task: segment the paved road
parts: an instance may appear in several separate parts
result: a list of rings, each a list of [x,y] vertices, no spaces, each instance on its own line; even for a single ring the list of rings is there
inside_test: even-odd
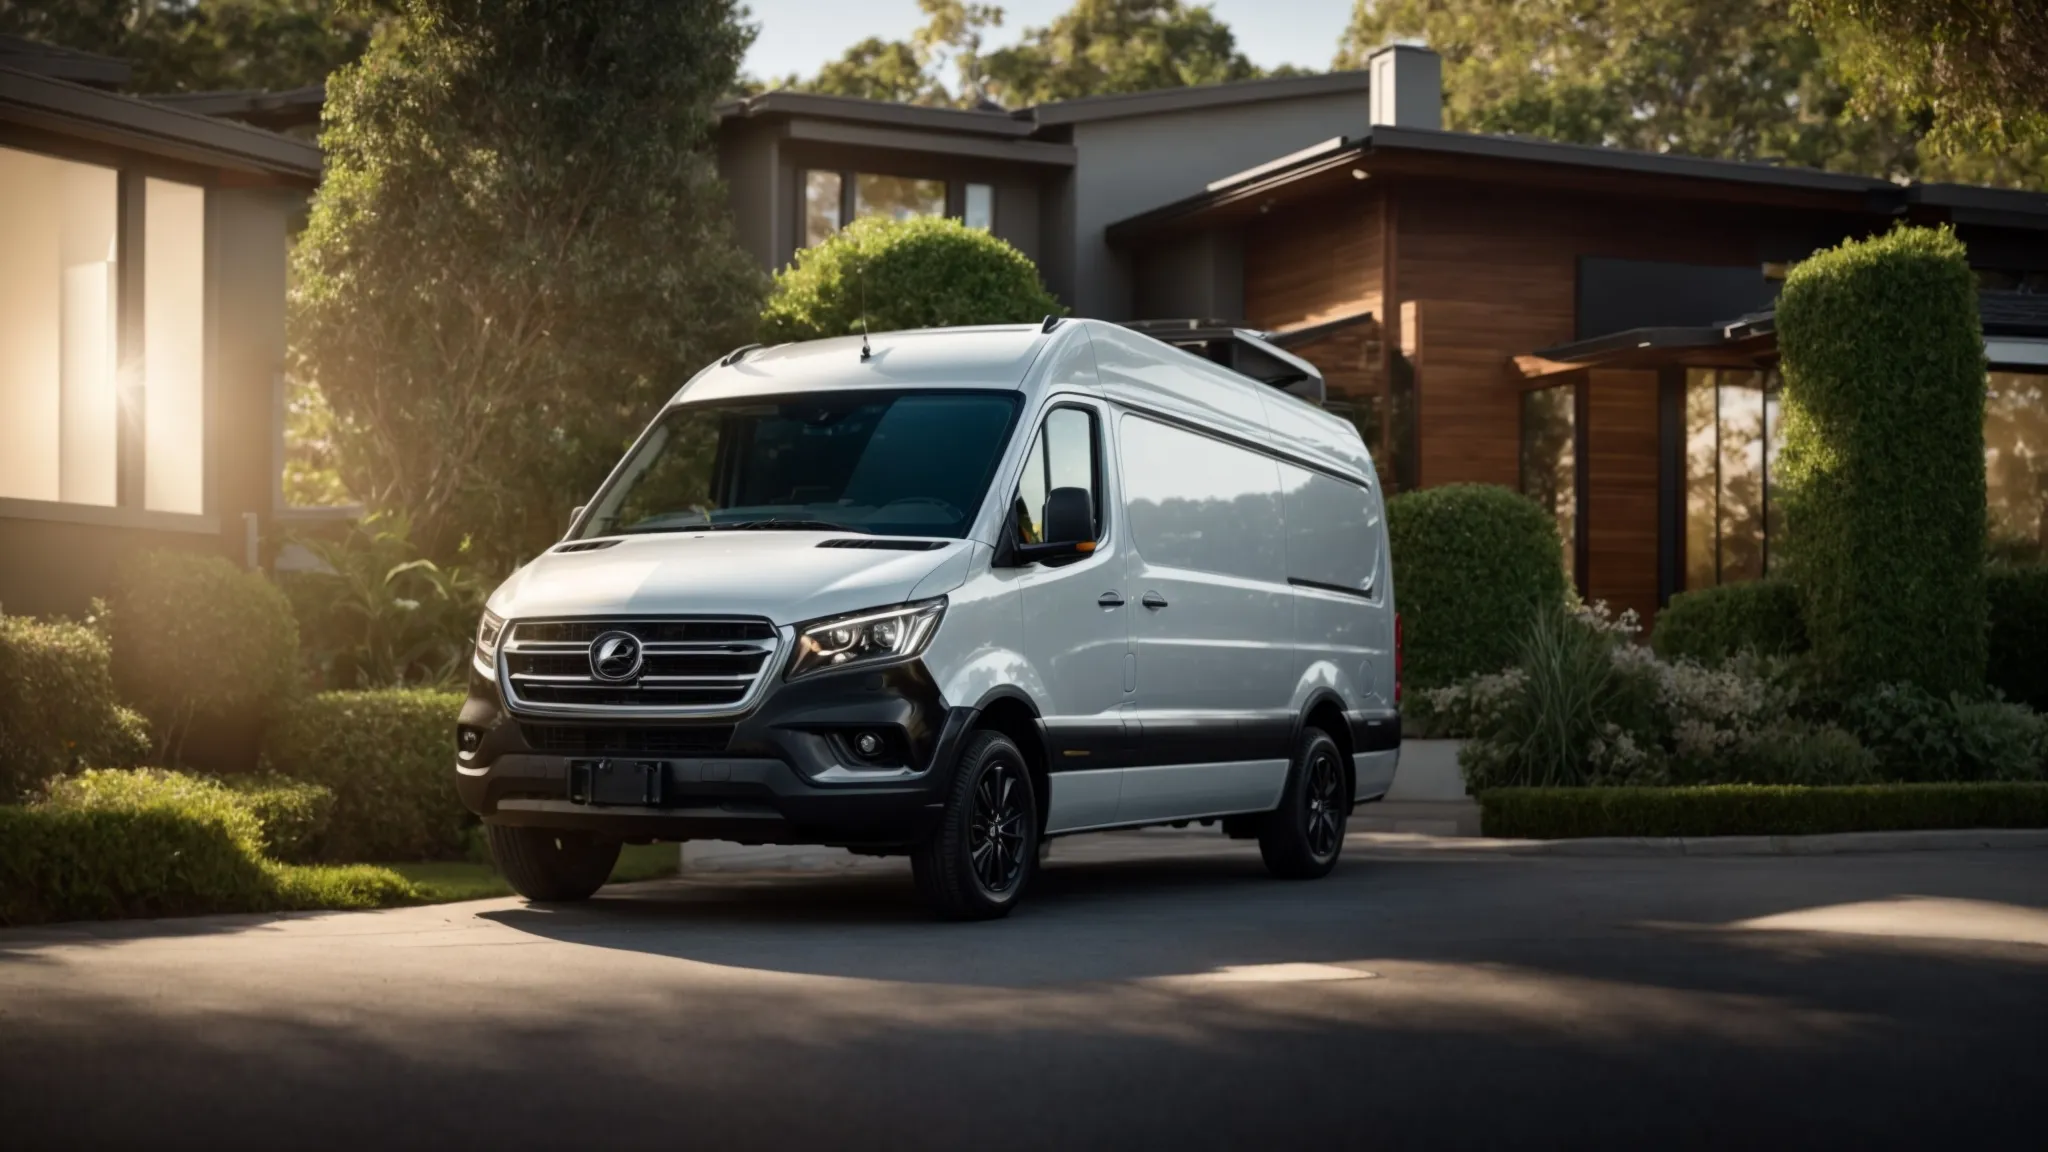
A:
[[[630,886],[573,911],[532,910],[512,901],[278,920],[230,919],[0,932],[0,1143],[17,1152],[48,1146],[253,1147],[1083,1148],[1849,1146],[2042,1147],[2048,1127],[2048,852],[2016,851],[1787,858],[1488,858],[1426,852],[1352,858],[1322,883],[1270,882],[1242,845],[1128,837],[1057,852],[1031,905],[1006,922],[962,926],[928,923],[894,862],[841,874],[713,878]]]

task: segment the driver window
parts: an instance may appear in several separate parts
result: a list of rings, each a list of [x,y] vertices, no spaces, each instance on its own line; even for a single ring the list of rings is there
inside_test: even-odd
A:
[[[1077,487],[1088,491],[1092,498],[1097,534],[1101,531],[1102,522],[1098,442],[1094,413],[1082,408],[1064,407],[1050,411],[1032,443],[1019,486],[1015,507],[1019,544],[1043,543],[1044,506],[1049,492],[1057,487]]]

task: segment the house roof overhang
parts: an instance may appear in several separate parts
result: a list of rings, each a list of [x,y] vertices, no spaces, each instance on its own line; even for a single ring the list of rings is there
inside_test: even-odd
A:
[[[151,95],[146,98],[153,103],[205,116],[233,119],[271,129],[318,124],[324,103],[324,84],[281,91],[248,90]]]
[[[312,186],[321,174],[321,154],[317,146],[257,128],[82,85],[0,67],[0,120],[220,169],[285,178],[288,182]]]
[[[15,35],[0,35],[0,67],[92,86],[120,87],[132,81],[132,68],[128,61],[119,58],[67,48]]]
[[[1042,104],[1018,113],[1040,128],[1113,119],[1199,110],[1212,107],[1355,93],[1363,95],[1370,89],[1368,71],[1335,71],[1314,75],[1223,83],[1088,97]]]

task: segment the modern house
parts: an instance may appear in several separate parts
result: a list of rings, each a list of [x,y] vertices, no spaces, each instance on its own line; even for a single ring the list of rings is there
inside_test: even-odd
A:
[[[319,150],[302,141],[118,93],[129,72],[124,62],[0,36],[0,608],[12,614],[84,611],[91,597],[107,592],[118,557],[137,548],[168,546],[202,549],[249,561],[278,504],[276,423],[283,371],[286,246],[290,223],[320,176]]]
[[[1356,421],[1395,490],[1471,480],[1520,488],[1555,512],[1581,593],[1650,618],[1674,592],[1762,576],[1771,562],[1770,468],[1779,442],[1772,305],[1786,266],[1820,248],[1907,222],[1953,224],[1978,270],[1990,368],[1986,456],[1995,542],[2017,552],[2048,546],[2048,195],[1946,185],[1914,185],[1768,164],[1719,161],[1441,130],[1441,62],[1424,48],[1384,48],[1362,72],[1063,102],[1014,112],[935,110],[776,92],[724,107],[720,152],[744,236],[772,268],[856,214],[946,212],[1007,238],[1039,262],[1050,286],[1079,314],[1126,321],[1196,320],[1261,329],[1324,372],[1330,406]]]

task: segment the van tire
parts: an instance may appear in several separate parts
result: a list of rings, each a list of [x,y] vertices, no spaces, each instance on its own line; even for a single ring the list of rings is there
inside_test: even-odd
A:
[[[913,874],[919,889],[940,917],[951,920],[981,920],[1005,917],[1020,901],[1038,865],[1039,822],[1028,762],[1016,744],[997,730],[975,733],[960,754],[937,830],[911,853]]]
[[[1279,807],[1263,817],[1259,837],[1261,856],[1272,875],[1288,879],[1315,879],[1327,875],[1334,867],[1341,852],[1349,812],[1348,793],[1342,773],[1345,760],[1335,739],[1318,727],[1305,727],[1299,737]]]
[[[621,852],[621,842],[589,833],[540,828],[485,824],[485,832],[492,859],[513,890],[530,901],[543,903],[574,902],[588,899],[608,880]]]

